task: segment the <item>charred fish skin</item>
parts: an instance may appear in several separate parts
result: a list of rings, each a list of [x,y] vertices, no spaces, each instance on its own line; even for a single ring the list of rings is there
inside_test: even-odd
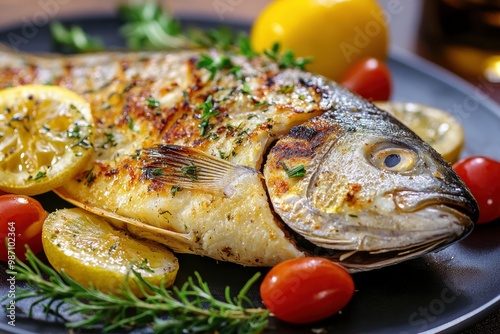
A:
[[[49,58],[0,52],[0,87],[31,83],[56,84],[76,91],[91,103],[96,126],[95,156],[83,172],[57,191],[65,199],[88,210],[112,217],[115,222],[133,233],[165,244],[178,252],[192,253],[246,265],[271,266],[286,259],[309,255],[309,250],[298,247],[284,225],[320,249],[335,253],[331,257],[353,271],[370,269],[398,262],[444,246],[466,234],[477,215],[477,206],[461,181],[430,147],[389,115],[325,78],[294,69],[282,69],[268,59],[256,57],[252,59],[209,50],[166,53],[118,53]],[[218,71],[212,79],[209,70],[196,66],[202,54],[218,59],[228,56],[239,71],[229,68]],[[404,172],[380,168],[385,151],[395,150],[407,165],[416,165]],[[288,178],[282,165],[293,167],[303,164],[307,173],[301,178]],[[425,223],[434,219],[437,223],[428,234]],[[405,220],[413,220],[414,228],[409,230]],[[159,164],[160,159],[170,160],[170,166]],[[265,154],[272,143],[277,143],[266,158]]]

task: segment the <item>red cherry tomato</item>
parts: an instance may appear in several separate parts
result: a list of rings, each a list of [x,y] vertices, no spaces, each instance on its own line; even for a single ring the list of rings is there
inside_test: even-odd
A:
[[[500,162],[483,156],[476,156],[463,159],[454,164],[453,168],[466,184],[478,203],[480,213],[478,223],[483,223],[492,221],[500,217]]]
[[[340,81],[342,85],[366,99],[373,101],[387,101],[391,94],[392,81],[390,71],[385,63],[375,58],[364,58],[353,65],[349,68]]]
[[[26,243],[35,254],[43,249],[41,240],[42,226],[47,214],[39,202],[31,197],[20,195],[9,194],[0,196],[0,242],[3,242],[0,246],[0,260],[5,261],[13,260],[14,252],[20,260],[25,261]],[[5,245],[5,239],[7,239],[7,245]]]
[[[260,292],[263,303],[277,318],[287,322],[298,324],[314,322],[330,316],[341,310],[350,300],[354,292],[354,283],[350,274],[342,267],[326,259],[317,257],[308,257],[284,261],[271,269],[261,283]]]

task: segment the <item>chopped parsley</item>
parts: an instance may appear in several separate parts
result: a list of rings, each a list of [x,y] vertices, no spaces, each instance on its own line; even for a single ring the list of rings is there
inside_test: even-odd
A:
[[[152,173],[153,176],[158,176],[163,174],[163,170],[161,168],[157,168],[153,170]]]
[[[176,194],[182,190],[183,189],[179,186],[172,186],[170,190],[171,193],[174,198]]]
[[[202,110],[200,126],[200,136],[205,136],[207,130],[209,125],[209,122],[210,118],[219,115],[220,112],[214,107],[212,95],[208,96],[204,103],[198,108]]]
[[[218,59],[214,59],[209,56],[205,54],[202,54],[199,61],[197,63],[197,68],[205,68],[211,73],[210,78],[211,81],[214,78],[217,71],[224,69],[230,69],[237,77],[239,74],[240,67],[234,65],[229,57],[224,55],[220,56]]]
[[[181,167],[181,170],[182,174],[190,178],[192,182],[198,180],[198,177],[199,167],[195,165],[192,163],[189,164],[189,165]]]
[[[251,95],[251,89],[248,83],[246,82],[243,83],[242,91],[244,94]]]
[[[303,177],[306,173],[305,167],[302,164],[295,167],[291,169],[288,168],[284,162],[280,162],[283,168],[286,172],[289,178],[296,178]]]
[[[160,102],[156,99],[152,97],[149,97],[145,100],[147,100],[147,103],[148,107],[152,108],[156,108],[160,107]]]
[[[280,68],[292,68],[296,67],[304,71],[306,65],[312,62],[312,58],[296,58],[294,52],[290,50],[280,54],[280,44],[275,42],[270,50],[264,50],[264,54],[269,58],[277,62]]]

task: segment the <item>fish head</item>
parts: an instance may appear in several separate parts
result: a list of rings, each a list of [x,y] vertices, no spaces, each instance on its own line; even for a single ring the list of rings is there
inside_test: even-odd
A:
[[[350,110],[345,112],[326,113],[292,129],[287,137],[280,139],[270,152],[265,168],[265,175],[270,197],[276,212],[297,237],[300,245],[305,245],[310,253],[327,256],[339,262],[353,271],[367,270],[393,264],[440,249],[466,236],[471,231],[478,216],[477,203],[464,183],[438,153],[407,128],[389,115],[377,110],[367,113],[356,113]],[[289,170],[300,165],[306,172],[301,178],[290,178],[284,167]]]

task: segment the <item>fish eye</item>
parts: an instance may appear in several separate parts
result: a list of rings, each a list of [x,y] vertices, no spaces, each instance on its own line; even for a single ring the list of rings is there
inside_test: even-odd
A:
[[[418,161],[418,155],[411,149],[403,147],[382,147],[384,148],[376,149],[370,156],[370,160],[373,165],[378,168],[389,171],[398,172],[405,172],[410,170],[414,168]]]
[[[402,160],[401,155],[397,154],[391,154],[387,156],[386,155],[384,162],[385,166],[389,168],[392,168],[397,166]]]

